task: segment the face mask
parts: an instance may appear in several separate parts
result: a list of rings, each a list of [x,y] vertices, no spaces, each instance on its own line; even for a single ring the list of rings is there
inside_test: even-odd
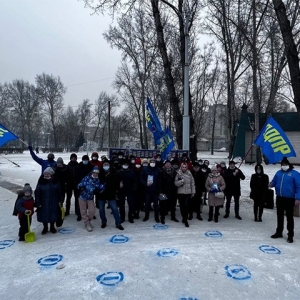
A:
[[[124,157],[122,156],[118,156],[119,159],[122,159]]]
[[[206,172],[208,170],[204,169],[201,169],[202,172]]]
[[[226,166],[223,164],[221,164],[221,167],[224,168]]]
[[[84,165],[87,165],[88,163],[89,162],[85,160],[83,161],[82,161]]]
[[[289,168],[289,166],[281,166],[281,168],[283,171],[287,171]]]
[[[103,169],[106,171],[110,169],[110,167],[108,166],[103,166]]]
[[[93,160],[97,160],[99,158],[95,157],[92,157]]]
[[[155,167],[155,163],[150,163],[150,167]]]
[[[160,162],[161,160],[161,158],[157,158],[156,161]]]
[[[147,167],[148,165],[149,164],[145,163],[144,162],[143,167]]]
[[[131,163],[134,164],[135,162],[135,160],[131,160]]]
[[[98,178],[98,174],[93,173],[92,176],[94,179],[97,178]]]
[[[128,165],[123,165],[122,168],[126,170],[127,168],[128,170]]]
[[[135,165],[136,168],[140,168],[142,166],[138,164]]]

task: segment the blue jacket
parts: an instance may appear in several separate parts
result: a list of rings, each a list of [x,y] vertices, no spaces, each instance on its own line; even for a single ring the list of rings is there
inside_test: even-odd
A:
[[[29,149],[30,153],[32,157],[36,162],[42,166],[42,175],[44,171],[47,167],[51,167],[53,170],[56,165],[56,161],[52,160],[54,161],[45,160],[41,158],[40,158],[34,153],[32,149]]]
[[[86,201],[89,200],[93,200],[94,196],[95,189],[99,189],[97,190],[102,191],[104,190],[104,185],[100,183],[100,182],[99,178],[93,178],[91,174],[90,173],[87,177],[86,175],[78,185],[78,189],[82,190],[80,194],[79,198]]]
[[[276,195],[278,196],[300,200],[300,173],[292,169],[290,169],[286,171],[279,170],[275,175],[270,184],[271,184],[272,187],[275,187]]]

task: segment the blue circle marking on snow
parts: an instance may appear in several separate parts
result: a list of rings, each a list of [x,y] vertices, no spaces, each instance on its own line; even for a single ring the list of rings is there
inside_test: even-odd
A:
[[[64,234],[69,234],[75,232],[75,228],[65,227],[66,228],[62,228],[58,230],[59,233]]]
[[[12,246],[15,242],[14,240],[1,240],[0,243],[0,250],[7,248]]]
[[[281,251],[277,248],[273,246],[267,245],[263,245],[259,246],[259,249],[263,252],[267,254],[281,254]]]
[[[208,231],[204,234],[208,237],[213,237],[215,238],[222,237],[222,233],[218,231]]]
[[[155,229],[162,230],[168,229],[169,226],[168,225],[160,224],[157,224],[153,225],[154,230]]]
[[[242,265],[236,264],[228,266],[225,267],[226,275],[236,280],[246,280],[251,278],[251,273],[249,270],[249,269]]]
[[[36,262],[42,267],[52,267],[54,266],[61,261],[62,261],[63,257],[62,255],[56,254],[51,254],[53,255],[49,255],[41,258]]]
[[[162,257],[172,257],[178,255],[179,251],[176,250],[171,248],[167,248],[160,250],[157,252],[157,256]]]
[[[123,281],[124,280],[124,276],[122,272],[108,272],[97,276],[96,279],[100,284],[108,286],[114,286]]]
[[[127,236],[121,235],[114,235],[110,240],[111,243],[119,244],[121,243],[125,243],[129,241],[129,238]]]
[[[190,297],[182,297],[178,300],[198,300],[198,298]]]

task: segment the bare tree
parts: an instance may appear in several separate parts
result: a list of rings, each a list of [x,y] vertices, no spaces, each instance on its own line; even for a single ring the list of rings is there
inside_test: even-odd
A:
[[[80,105],[79,103],[77,110],[76,109],[76,114],[78,118],[78,121],[80,128],[82,132],[86,132],[88,126],[91,121],[91,110],[92,104],[91,104],[89,99],[84,99]]]
[[[38,96],[44,108],[45,112],[49,118],[52,126],[54,143],[55,147],[59,146],[58,145],[57,134],[57,127],[59,123],[59,118],[62,111],[63,105],[63,97],[66,92],[66,89],[61,81],[59,76],[55,78],[52,74],[50,75],[44,73],[36,76],[36,87]]]
[[[30,145],[32,142],[32,138],[33,128],[36,120],[38,116],[40,101],[36,93],[35,87],[28,82],[21,80],[14,80],[13,82],[6,85],[6,92],[11,109],[12,115],[17,122],[18,126],[18,130],[21,134],[22,139],[24,140],[27,138]]]

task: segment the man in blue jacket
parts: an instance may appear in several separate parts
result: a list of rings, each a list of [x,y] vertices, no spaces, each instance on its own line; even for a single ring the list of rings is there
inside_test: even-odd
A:
[[[53,159],[55,158],[53,153],[49,153],[46,160],[43,159],[38,157],[34,152],[32,146],[28,146],[28,148],[30,152],[31,156],[37,163],[41,165],[42,169],[41,172],[43,175],[44,170],[49,167],[52,167],[50,168],[55,169],[56,163],[57,162]]]
[[[286,213],[288,234],[287,243],[293,243],[294,231],[294,222],[293,213],[296,199],[298,205],[300,201],[300,175],[298,171],[293,170],[293,166],[291,165],[286,157],[284,157],[281,162],[281,170],[277,171],[269,186],[270,187],[275,187],[276,195],[277,219],[277,226],[275,234],[272,235],[271,238],[279,238],[283,237],[284,219],[284,210]]]

